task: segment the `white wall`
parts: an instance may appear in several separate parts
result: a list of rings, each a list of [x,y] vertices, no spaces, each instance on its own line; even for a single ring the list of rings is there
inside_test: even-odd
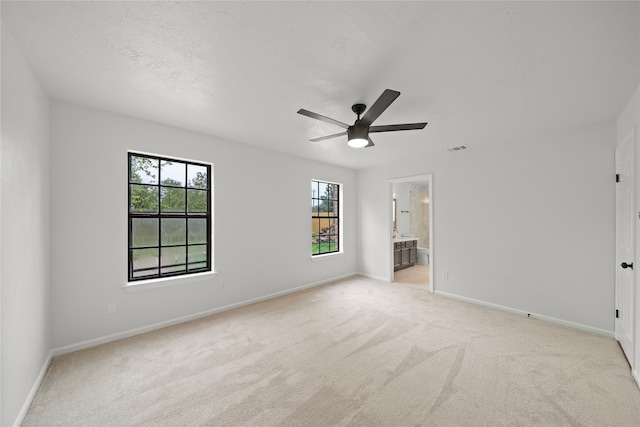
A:
[[[632,132],[636,130],[640,122],[640,86],[631,96],[627,104],[624,109],[620,114],[617,120],[617,141],[621,142]]]
[[[397,200],[397,218],[396,222],[398,231],[398,236],[407,235],[411,233],[410,226],[410,213],[406,213],[410,211],[410,192],[411,184],[407,182],[405,183],[393,183],[393,191]]]
[[[9,426],[21,419],[33,387],[48,363],[50,350],[49,263],[49,100],[12,38],[2,24],[2,64],[1,71],[2,101],[1,151],[0,251],[1,335],[0,372],[1,378],[0,425]]]
[[[203,312],[353,273],[356,269],[356,172],[350,170],[267,151],[167,126],[54,101],[51,108],[52,167],[52,302],[53,348],[71,350],[77,344]],[[212,281],[133,293],[126,292],[122,287],[127,279],[127,149],[214,163],[215,268],[219,275]],[[312,178],[342,183],[344,199],[345,254],[316,261],[310,260],[310,182]],[[107,314],[108,302],[117,302],[118,313]]]
[[[615,129],[613,125],[550,137],[536,141],[450,153],[445,151],[410,163],[374,168],[358,172],[358,189],[360,245],[358,259],[359,271],[382,279],[389,274],[388,232],[389,228],[388,179],[433,173],[433,192],[430,196],[433,204],[434,248],[434,282],[436,291],[549,317],[607,333],[613,332],[614,224],[614,165]],[[444,271],[450,273],[447,280],[441,278]]]

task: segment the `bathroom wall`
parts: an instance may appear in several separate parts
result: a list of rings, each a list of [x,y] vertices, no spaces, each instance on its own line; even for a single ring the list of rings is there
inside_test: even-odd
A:
[[[393,192],[396,199],[396,226],[398,231],[397,235],[399,236],[411,234],[410,211],[411,208],[410,203],[410,183],[393,183]]]
[[[410,234],[418,238],[418,247],[423,248],[429,248],[429,202],[428,187],[425,185],[411,183],[410,188]]]

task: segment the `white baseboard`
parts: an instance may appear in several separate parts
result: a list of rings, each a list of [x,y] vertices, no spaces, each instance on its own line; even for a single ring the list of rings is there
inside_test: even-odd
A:
[[[49,366],[53,357],[53,351],[50,351],[46,358],[34,383],[19,413],[13,425],[15,427],[20,427],[24,421],[31,405],[44,378],[47,372]]]
[[[111,342],[163,328],[209,316],[215,314],[278,297],[310,288],[318,286],[347,278],[355,275],[355,273],[347,274],[312,283],[247,300],[177,318],[105,336],[53,349],[52,356],[57,356]]]
[[[384,282],[389,283],[389,282],[388,278],[384,277],[377,276],[360,272],[355,274],[366,277],[371,279],[380,281]]]
[[[614,338],[614,332],[607,330],[569,321],[549,316],[529,312],[522,310],[483,301],[437,290],[436,289],[435,294],[459,300],[500,310],[525,316],[529,316],[541,320],[562,325],[608,337]]]

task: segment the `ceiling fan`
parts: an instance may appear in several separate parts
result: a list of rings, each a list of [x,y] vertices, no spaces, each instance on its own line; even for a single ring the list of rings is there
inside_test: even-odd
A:
[[[361,119],[360,115],[366,110],[366,105],[358,103],[352,106],[352,111],[357,114],[357,118],[353,125],[350,125],[304,109],[300,109],[297,113],[319,120],[336,125],[346,130],[346,131],[322,137],[309,140],[315,142],[346,135],[348,136],[348,145],[355,148],[370,147],[374,145],[368,133],[424,129],[428,122],[421,123],[401,124],[372,126],[373,122],[383,113],[400,94],[400,92],[388,89],[386,89]]]

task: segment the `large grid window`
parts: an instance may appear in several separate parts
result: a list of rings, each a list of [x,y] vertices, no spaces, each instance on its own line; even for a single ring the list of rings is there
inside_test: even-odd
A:
[[[211,166],[206,164],[136,153],[128,153],[129,173],[128,185],[129,225],[128,242],[129,254],[129,281],[164,277],[211,271]]]
[[[312,234],[311,251],[312,255],[318,255],[337,252],[341,251],[340,250],[340,184],[311,180],[311,216]]]

